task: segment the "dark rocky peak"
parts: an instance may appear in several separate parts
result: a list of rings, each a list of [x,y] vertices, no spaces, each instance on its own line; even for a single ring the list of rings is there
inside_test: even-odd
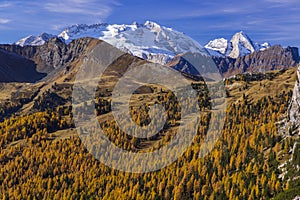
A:
[[[63,68],[67,66],[71,62],[78,58],[83,51],[85,51],[91,41],[97,39],[87,38],[83,38],[72,41],[69,45],[65,44],[60,38],[55,37],[46,42],[42,45],[38,46],[24,46],[24,47],[17,45],[0,45],[0,48],[6,51],[15,53],[27,59],[34,61],[37,65],[37,69],[39,72],[48,73],[56,69]]]

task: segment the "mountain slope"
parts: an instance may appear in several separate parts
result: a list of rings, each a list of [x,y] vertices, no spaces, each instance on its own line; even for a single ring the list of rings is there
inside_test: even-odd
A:
[[[32,99],[31,101],[21,105],[18,104],[18,108],[13,112],[28,113],[32,111],[35,101],[41,101],[40,103],[44,105],[43,100],[49,98],[47,95],[57,94],[64,99],[68,99],[67,103],[70,103],[73,82],[78,70],[84,61],[85,58],[92,49],[104,41],[91,38],[82,38],[75,40],[68,44],[66,44],[57,38],[53,38],[41,46],[25,46],[23,47],[15,45],[0,45],[0,59],[5,61],[8,65],[15,62],[14,71],[4,68],[0,63],[0,82],[26,82],[34,83],[29,85],[26,84],[17,90],[21,91],[32,91],[24,93],[23,98]],[[128,66],[137,66],[148,61],[146,61],[126,53],[116,60],[107,81],[111,82],[115,80],[114,76],[119,76],[127,70]],[[40,77],[35,77],[35,71],[30,70],[31,68],[48,73]],[[14,101],[18,101],[18,99],[22,97],[20,96],[14,96]],[[5,77],[10,77],[10,79],[6,81]],[[34,80],[24,79],[30,77]],[[27,71],[24,73],[23,66]],[[7,73],[2,73],[1,69]],[[23,76],[23,79],[17,79]],[[112,91],[112,87],[108,90]],[[92,68],[90,73],[93,73]],[[11,77],[6,74],[11,74]],[[107,93],[105,90],[103,93]],[[27,67],[27,62],[29,63]]]
[[[53,38],[46,42],[42,45],[36,46],[26,46],[22,47],[17,45],[0,45],[0,49],[1,48],[5,50],[22,56],[28,59],[33,61],[36,65],[38,72],[49,73],[53,71],[67,68],[71,62],[76,61],[82,53],[89,50],[87,49],[92,41],[98,41],[100,40],[89,38],[82,38],[74,41],[66,45],[61,39],[57,38]]]
[[[106,173],[112,170],[97,162],[87,151],[82,142],[76,138],[73,129],[71,107],[70,103],[75,75],[86,55],[95,45],[103,43],[99,39],[81,38],[66,44],[57,37],[40,46],[30,46],[22,47],[14,45],[2,46],[6,49],[5,54],[11,51],[13,55],[17,53],[38,64],[40,70],[50,69],[49,78],[34,92],[33,99],[13,111],[22,115],[35,114],[10,119],[11,123],[6,122],[1,124],[2,169],[1,182],[9,188],[2,188],[1,192],[10,197],[17,194],[15,188],[19,188],[24,198],[29,195],[41,196],[45,194],[51,199],[62,198],[65,193],[69,194],[68,199],[76,192],[81,193],[86,192],[92,195],[83,198],[109,198],[107,194],[102,192],[109,185],[113,185],[117,183],[116,187],[121,189],[120,196],[127,194],[126,199],[141,199],[145,194],[139,191],[148,191],[149,185],[146,180],[152,183],[153,188],[158,185],[156,198],[161,198],[175,196],[179,199],[198,199],[202,196],[209,197],[215,194],[217,199],[226,199],[235,194],[237,199],[254,199],[271,198],[285,188],[284,182],[278,177],[276,157],[273,158],[272,148],[281,138],[275,134],[276,127],[275,123],[285,108],[287,101],[288,93],[294,82],[290,75],[288,84],[286,77],[290,74],[283,71],[271,73],[275,80],[270,79],[247,81],[232,78],[229,82],[229,90],[228,95],[233,105],[229,105],[223,134],[211,153],[203,159],[198,157],[203,134],[208,124],[209,119],[203,116],[199,124],[204,128],[196,137],[195,142],[187,152],[172,165],[155,173],[149,180],[149,172],[141,179],[135,175],[131,177],[125,176],[118,172]],[[125,54],[113,61],[101,78],[97,92],[97,114],[107,131],[107,135],[119,146],[139,148],[154,141],[135,140],[118,131],[109,110],[111,92],[117,81],[127,70],[129,66],[139,66],[147,61],[138,58],[128,54]],[[293,65],[294,48],[285,49],[277,45],[264,51],[252,53],[239,59],[225,58],[247,71],[251,71],[251,67],[260,66],[260,61],[266,60],[266,66],[271,65],[273,60],[282,65]],[[141,114],[135,116],[142,119],[143,110],[141,105],[149,100],[147,96],[153,101],[161,100],[166,102],[169,107],[176,105],[174,100],[168,100],[169,92],[158,88],[153,91],[162,96],[140,95],[132,94],[133,100],[138,99],[137,104]],[[194,73],[192,66],[187,65],[176,68],[186,73]],[[134,192],[123,186],[133,181],[137,188],[143,188]],[[163,132],[163,137],[173,133],[169,132],[177,124],[175,119],[175,123]],[[218,194],[212,193],[226,186],[228,182],[232,182],[231,186]],[[81,180],[77,172],[81,169],[91,169],[83,172],[82,176],[87,177]],[[77,109],[74,113],[84,117],[84,110]],[[27,94],[21,93],[11,98],[18,100]],[[169,184],[178,183],[183,183],[183,188],[174,187]],[[25,91],[33,85],[24,85],[19,91]],[[170,172],[170,183],[165,183],[165,176]],[[256,195],[256,184],[249,188],[247,182],[258,183]],[[199,95],[207,96],[203,86],[203,90],[199,90]],[[116,173],[116,181],[112,179],[111,173]],[[179,62],[184,62],[183,57],[176,57]],[[116,194],[119,190],[111,190],[110,194]],[[93,189],[93,183],[97,184],[98,190]],[[111,52],[107,44],[104,51]],[[149,199],[151,195],[150,191],[144,199]],[[205,98],[198,103],[206,104]],[[40,187],[41,183],[47,183],[44,187]],[[47,67],[43,69],[44,63],[48,63]],[[28,183],[35,185],[28,188]],[[34,162],[41,159],[45,162]],[[194,86],[202,88],[202,84]],[[25,126],[25,122],[33,122]],[[200,180],[210,180],[205,183]],[[103,180],[108,180],[102,186]],[[272,193],[262,191],[277,191]],[[176,116],[171,112],[169,116]],[[280,145],[277,149],[283,149]],[[269,149],[270,153],[264,150]],[[170,192],[169,196],[164,195]],[[94,72],[92,68],[90,73]]]
[[[46,76],[46,74],[40,73],[36,70],[36,64],[32,61],[25,58],[16,54],[8,52],[0,48],[0,61],[1,59],[0,68],[0,78],[1,82],[34,82]]]
[[[215,63],[223,76],[228,77],[238,74],[249,72],[264,72],[269,70],[273,70],[292,67],[296,66],[299,61],[298,49],[293,47],[284,48],[278,45],[276,45],[260,51],[255,51],[249,55],[241,56],[237,58],[226,57],[217,55],[212,57],[212,59]],[[48,73],[58,68],[64,67],[64,69],[68,66],[70,61],[75,61],[81,51],[85,51],[86,47],[85,39],[75,39],[67,45],[62,39],[56,38],[52,38],[51,40],[43,45],[37,46],[26,46],[22,47],[17,45],[0,45],[4,49],[16,53],[34,61],[37,65],[37,71]],[[182,53],[173,57],[167,57],[170,59],[166,65],[171,67],[184,73],[198,77],[199,75],[190,64],[186,64],[185,60],[178,59]],[[225,52],[225,47],[226,39],[221,40],[214,43],[223,48],[223,52]],[[156,54],[156,60],[161,62],[167,60],[160,60],[160,55]],[[246,43],[245,46],[254,44],[252,42],[250,43]],[[78,31],[73,30],[72,33],[78,33]],[[148,57],[143,59],[152,60]],[[88,29],[90,30],[95,28],[96,27]],[[118,46],[118,43],[114,44]],[[162,58],[166,58],[163,55]],[[98,26],[98,30],[100,30]]]
[[[52,112],[35,113],[27,116],[14,117],[5,123],[0,124],[1,136],[1,169],[2,185],[7,187],[0,187],[0,193],[4,194],[6,198],[25,198],[29,196],[53,199],[71,198],[128,199],[170,199],[174,196],[179,199],[201,199],[201,197],[208,199],[213,196],[217,199],[270,199],[287,187],[277,176],[278,172],[274,169],[278,165],[272,151],[268,152],[265,148],[273,147],[280,138],[272,131],[276,129],[274,124],[280,114],[279,111],[285,111],[285,105],[279,110],[277,104],[281,102],[286,102],[287,95],[282,95],[286,88],[264,98],[260,96],[251,103],[247,100],[252,99],[252,94],[257,93],[257,89],[270,91],[275,86],[267,79],[260,82],[254,81],[247,83],[241,81],[236,81],[230,85],[231,89],[229,93],[232,98],[237,98],[236,104],[228,108],[227,119],[224,130],[213,151],[204,158],[199,157],[199,150],[204,142],[200,131],[197,135],[194,143],[183,156],[179,157],[175,163],[154,173],[137,174],[125,173],[107,167],[93,157],[88,151],[82,140],[78,139],[69,119],[73,115],[68,113],[68,107],[59,106]],[[103,122],[107,135],[116,145],[134,147],[141,140],[133,140],[121,132],[113,118],[109,118],[110,114],[101,114],[99,117]],[[132,63],[128,54],[116,63],[115,67],[122,63]],[[51,93],[60,91],[66,84],[60,83],[51,88]],[[204,117],[199,126],[207,129],[209,119]],[[99,98],[103,104],[100,108],[105,111],[106,98]],[[278,78],[284,86],[286,78]],[[173,133],[166,129],[163,133],[167,135]],[[244,106],[245,97],[241,94],[246,94],[246,101],[248,106]],[[167,93],[158,91],[167,98]],[[149,187],[153,188],[156,192],[149,191]],[[20,193],[16,193],[16,188],[20,188]],[[126,185],[131,184],[135,187],[131,188]],[[238,88],[246,88],[239,92]],[[170,174],[166,182],[166,174]],[[79,174],[80,169],[86,169]],[[267,85],[260,87],[260,83]],[[241,86],[248,83],[248,87]],[[44,101],[42,97],[38,103]],[[108,186],[109,190],[103,192]],[[5,130],[11,130],[7,134]],[[216,195],[213,191],[219,191]],[[171,105],[173,101],[166,105]],[[156,100],[160,98],[152,98]],[[281,149],[280,145],[277,149]]]

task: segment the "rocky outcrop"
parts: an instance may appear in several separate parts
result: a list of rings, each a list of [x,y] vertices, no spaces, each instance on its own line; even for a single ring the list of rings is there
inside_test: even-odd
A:
[[[300,81],[299,83],[300,77],[300,65],[297,70],[297,80],[296,80],[293,92],[293,94],[290,105],[289,104],[288,115],[288,120],[287,127],[288,125],[289,134],[295,135],[293,134],[299,134],[300,136]]]
[[[72,62],[78,58],[82,52],[86,50],[90,42],[96,39],[88,38],[82,38],[74,41],[67,45],[64,42],[57,38],[53,38],[44,44],[40,46],[26,46],[22,47],[17,45],[0,45],[0,49],[17,54],[25,58],[33,61],[36,65],[37,71],[44,73],[49,73],[53,70],[69,66],[67,65]]]
[[[232,76],[232,75],[244,73],[249,72],[249,73],[256,72],[262,72],[279,69],[286,68],[295,67],[299,62],[299,57],[298,48],[292,47],[284,48],[278,45],[269,48],[263,51],[258,51],[248,55],[235,59],[227,57],[225,58],[217,57],[213,57],[213,59],[222,74],[226,77]]]
[[[213,60],[220,72],[224,77],[229,77],[238,74],[247,73],[251,73],[264,72],[272,70],[289,68],[294,67],[299,63],[299,57],[298,48],[292,47],[284,48],[278,45],[277,46],[273,46],[263,51],[257,51],[251,54],[241,57],[235,59],[230,57],[212,57],[212,59],[204,59],[210,64],[203,63],[199,64],[207,67],[211,66],[211,62],[207,61]],[[192,65],[185,60],[182,55],[180,55],[175,57],[172,61],[168,63],[168,67],[169,66],[180,71],[194,75],[199,76],[199,74]]]

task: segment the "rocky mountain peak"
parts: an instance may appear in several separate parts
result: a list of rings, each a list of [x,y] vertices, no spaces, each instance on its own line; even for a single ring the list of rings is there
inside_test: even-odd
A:
[[[212,56],[224,57],[228,57],[236,59],[236,58],[244,56],[252,53],[256,51],[260,51],[268,49],[271,45],[270,44],[266,42],[262,44],[256,43],[253,42],[250,38],[244,31],[241,31],[234,34],[230,41],[224,38],[221,38],[215,39],[209,42],[205,47]]]
[[[240,31],[233,36],[231,40],[231,52],[229,53],[229,57],[236,58],[252,53],[255,51],[255,48],[253,43],[249,37],[242,31]]]

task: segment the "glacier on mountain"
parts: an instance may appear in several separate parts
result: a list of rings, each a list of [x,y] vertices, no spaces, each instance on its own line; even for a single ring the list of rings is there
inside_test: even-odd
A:
[[[57,37],[51,34],[45,33],[43,33],[37,37],[32,35],[29,36],[22,39],[15,43],[16,45],[23,46],[31,45],[32,46],[37,46],[42,45],[46,42],[50,40],[51,38],[55,37]]]
[[[35,46],[43,44],[53,37],[59,38],[68,44],[73,40],[84,37],[88,37],[97,38],[106,42],[124,51],[133,55],[156,63],[165,64],[172,60],[176,55],[187,52],[198,53],[209,56],[226,57],[237,58],[254,52],[255,51],[264,50],[270,47],[269,43],[257,44],[259,43],[253,43],[251,39],[242,31],[235,34],[229,42],[226,38],[221,38],[210,41],[204,48],[199,43],[182,33],[172,29],[160,25],[154,22],[146,21],[143,25],[135,22],[129,25],[123,24],[109,24],[105,23],[89,25],[83,24],[79,24],[68,27],[58,35],[53,35],[45,33],[42,34],[37,37],[33,36],[29,36],[18,41],[15,44],[22,46],[31,45]]]
[[[64,31],[57,35],[57,37],[63,39],[66,43],[70,43],[72,40],[84,37],[91,37],[100,39],[124,51],[133,55],[156,63],[165,64],[171,60],[175,56],[181,53],[190,52],[195,53],[199,53],[203,55],[209,55],[205,49],[195,41],[183,33],[179,32],[167,27],[161,26],[154,22],[146,21],[143,25],[135,22],[133,24],[129,25],[106,24],[106,23],[90,25],[80,24],[82,25],[74,25],[66,28]],[[47,41],[46,40],[37,42],[35,36],[30,36],[29,38],[25,38],[16,43],[17,44],[22,46],[29,45],[40,45]]]

